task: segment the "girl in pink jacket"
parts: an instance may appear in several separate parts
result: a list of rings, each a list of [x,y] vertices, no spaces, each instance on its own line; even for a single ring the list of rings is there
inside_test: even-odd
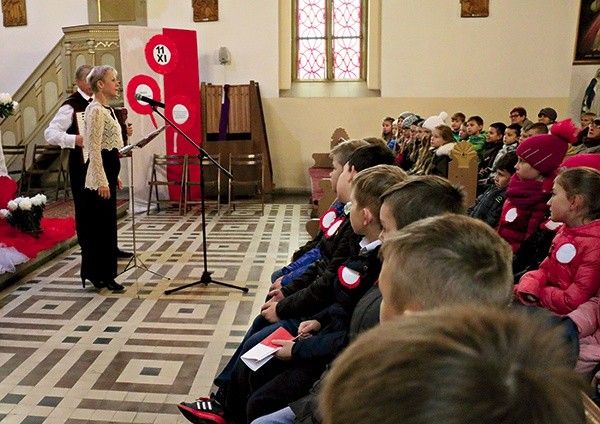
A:
[[[538,270],[526,272],[515,287],[515,294],[524,304],[544,307],[557,314],[564,315],[572,311],[595,295],[600,287],[600,171],[587,167],[578,167],[562,171],[555,180],[549,204],[552,221],[565,223],[553,240],[549,255],[541,264]]]

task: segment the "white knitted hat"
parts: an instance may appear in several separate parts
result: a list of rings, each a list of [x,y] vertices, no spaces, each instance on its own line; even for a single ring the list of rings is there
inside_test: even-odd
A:
[[[446,118],[447,120],[448,115],[445,111],[441,111],[439,115],[430,117],[425,120],[422,126],[430,131],[433,131],[437,126],[446,124],[445,123]]]

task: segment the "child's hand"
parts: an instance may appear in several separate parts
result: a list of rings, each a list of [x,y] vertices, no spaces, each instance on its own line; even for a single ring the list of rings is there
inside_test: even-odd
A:
[[[301,322],[298,328],[298,334],[299,334],[301,338],[309,337],[311,332],[318,332],[321,328],[321,324],[316,320],[307,320],[309,321],[305,321]]]
[[[276,339],[271,342],[277,346],[281,346],[283,347],[274,353],[275,358],[282,360],[287,361],[292,359],[292,349],[294,345],[295,341],[287,340]]]
[[[271,299],[268,301],[272,301],[277,302],[283,299],[285,297],[284,296],[280,289],[276,289],[271,291],[268,293],[268,297]]]
[[[281,321],[280,320],[276,312],[276,308],[277,302],[273,302],[269,301],[263,305],[261,312],[261,315],[268,321],[272,323],[277,323],[275,322]]]
[[[277,278],[274,283],[270,286],[270,290],[281,289],[282,285],[283,276]]]

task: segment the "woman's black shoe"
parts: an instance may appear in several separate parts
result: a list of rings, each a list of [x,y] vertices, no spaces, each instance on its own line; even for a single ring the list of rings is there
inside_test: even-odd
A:
[[[125,287],[119,284],[113,279],[114,280],[110,280],[105,283],[107,288],[110,290],[115,291],[123,291]]]
[[[90,281],[96,289],[100,289],[105,287],[104,283],[101,281],[94,281],[90,279]],[[85,284],[86,278],[82,277],[81,279],[83,288],[85,288]]]

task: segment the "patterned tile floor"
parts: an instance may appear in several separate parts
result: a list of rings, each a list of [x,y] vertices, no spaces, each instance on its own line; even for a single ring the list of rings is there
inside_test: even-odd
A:
[[[307,204],[268,204],[262,217],[258,208],[246,207],[230,214],[209,212],[207,218],[207,260],[212,279],[250,288],[248,294],[214,284],[194,286],[165,296],[163,291],[199,280],[203,270],[201,221],[197,209],[183,217],[172,211],[136,215],[136,246],[139,258],[116,280],[127,287],[124,294],[114,294],[105,289],[97,291],[91,287],[82,288],[79,278],[80,253],[77,246],[0,293],[0,422],[5,423],[185,423],[174,405],[182,400],[209,393],[214,375],[233,352],[249,323],[263,302],[273,270],[285,264],[292,250],[309,238],[303,227],[311,212]],[[119,243],[122,248],[133,251],[132,222],[129,217],[119,222]],[[143,266],[167,278],[147,272]],[[124,269],[128,263],[124,260],[119,268]]]

